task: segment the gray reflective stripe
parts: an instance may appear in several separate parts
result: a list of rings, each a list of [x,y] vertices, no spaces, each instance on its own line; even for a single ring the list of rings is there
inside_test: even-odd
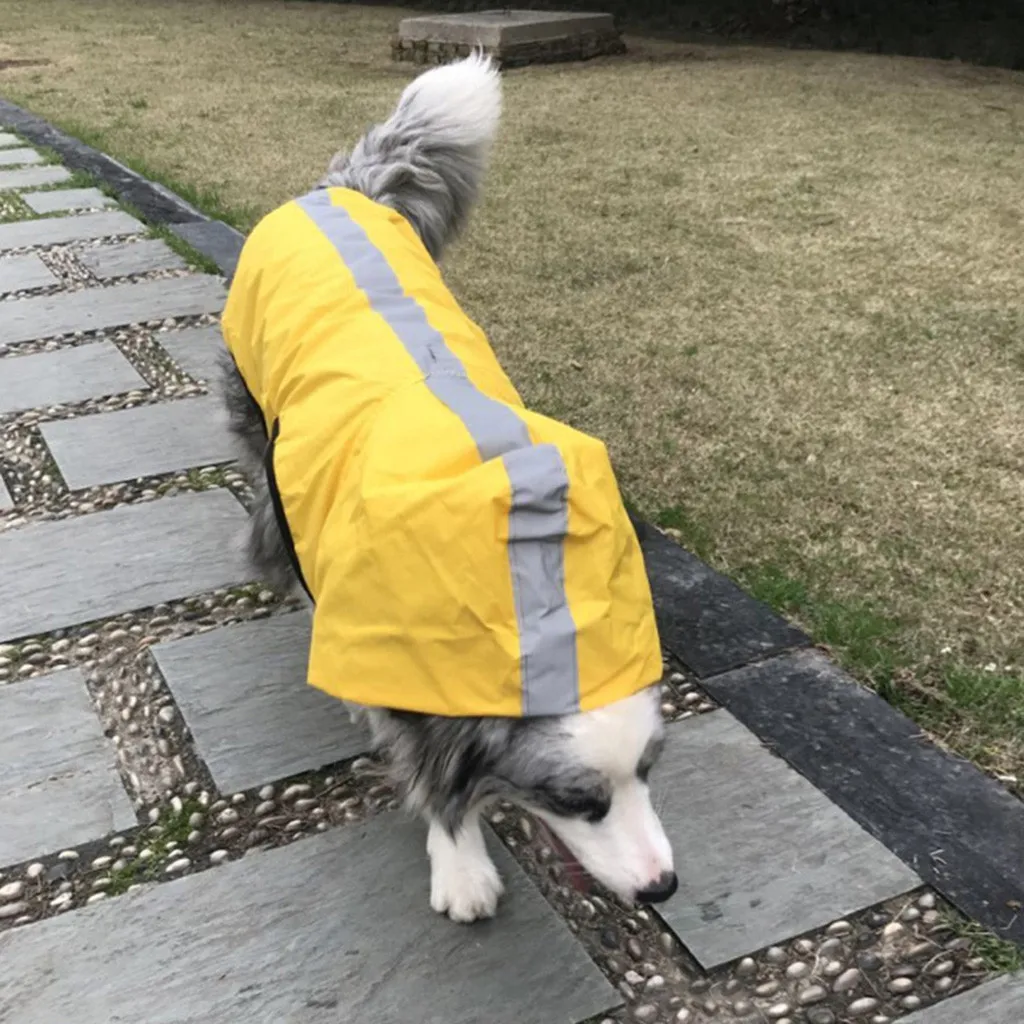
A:
[[[345,209],[333,205],[327,190],[316,190],[297,202],[333,245],[374,311],[383,318],[423,373],[427,387],[467,428],[484,462],[502,456],[512,489],[508,547],[521,652],[522,697],[523,715],[567,714],[580,708],[575,626],[565,594],[563,541],[568,527],[568,476],[560,453],[554,445],[533,446],[526,425],[512,409],[479,391],[469,378],[461,361],[429,323],[422,307],[404,291],[390,264]]]
[[[554,445],[546,444],[513,450],[502,458],[513,486],[509,530],[509,549],[520,638],[523,686],[523,715],[564,715],[579,709],[578,674],[575,625],[565,596],[564,538],[568,530],[568,476],[560,453]]]

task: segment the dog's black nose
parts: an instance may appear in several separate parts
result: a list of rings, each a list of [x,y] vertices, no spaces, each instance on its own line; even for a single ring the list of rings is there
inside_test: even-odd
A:
[[[674,895],[678,887],[678,880],[675,872],[664,872],[654,884],[637,893],[637,902],[648,904],[665,902]]]

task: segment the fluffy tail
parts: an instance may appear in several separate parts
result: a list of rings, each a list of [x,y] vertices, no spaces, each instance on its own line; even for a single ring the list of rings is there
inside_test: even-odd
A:
[[[401,212],[411,223],[435,260],[463,227],[477,198],[502,109],[500,75],[489,58],[476,53],[469,58],[430,70],[417,78],[405,89],[391,118],[367,132],[350,154],[340,153],[333,158],[321,184],[348,187]]]

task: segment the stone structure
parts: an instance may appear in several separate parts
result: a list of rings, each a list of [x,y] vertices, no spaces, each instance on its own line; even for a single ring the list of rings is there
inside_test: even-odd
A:
[[[404,18],[392,43],[392,58],[422,64],[438,64],[469,55],[474,47],[481,48],[505,68],[541,63],[589,59],[598,56],[625,52],[625,45],[611,15],[602,13],[579,13],[524,10],[497,10],[491,11]]]

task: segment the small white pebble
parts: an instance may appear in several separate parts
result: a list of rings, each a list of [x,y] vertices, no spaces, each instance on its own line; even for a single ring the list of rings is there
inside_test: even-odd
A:
[[[165,873],[172,875],[181,873],[188,869],[191,865],[190,859],[186,857],[180,857],[170,862],[165,869]]]

